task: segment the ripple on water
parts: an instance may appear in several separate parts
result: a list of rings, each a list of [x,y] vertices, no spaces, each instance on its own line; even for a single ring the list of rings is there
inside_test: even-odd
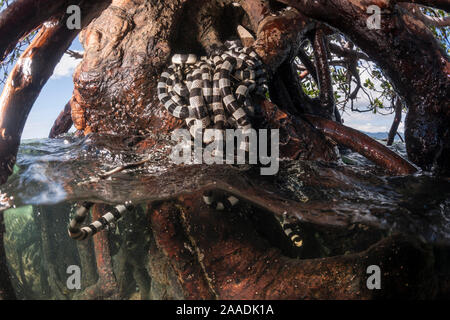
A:
[[[175,166],[163,150],[156,150],[150,154],[150,160],[145,166],[119,173],[108,179],[99,179],[98,174],[112,169],[123,164],[141,160],[149,156],[135,152],[128,140],[119,137],[104,135],[92,135],[82,138],[67,137],[56,139],[24,140],[20,148],[14,173],[0,191],[0,210],[5,210],[8,206],[47,205],[84,200],[99,201],[112,204],[128,200],[143,202],[169,198],[175,194],[196,191],[206,185],[217,184],[243,198],[252,201],[277,201],[280,197],[289,202],[298,218],[331,224],[358,222],[394,231],[401,231],[417,234],[430,241],[441,241],[450,243],[450,188],[448,179],[441,179],[424,174],[400,177],[389,177],[362,156],[354,153],[345,154],[340,162],[335,164],[304,161],[281,161],[279,173],[275,176],[261,176],[249,166],[224,166],[189,165]],[[396,143],[391,149],[405,155],[404,143]],[[165,140],[169,146],[168,137],[161,135],[155,139]],[[252,195],[250,190],[261,190],[261,194]]]

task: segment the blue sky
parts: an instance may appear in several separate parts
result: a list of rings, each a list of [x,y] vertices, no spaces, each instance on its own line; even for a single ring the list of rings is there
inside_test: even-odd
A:
[[[53,75],[44,87],[41,93],[35,103],[29,115],[21,139],[42,138],[46,138],[55,120],[71,97],[73,90],[73,83],[72,76],[76,67],[81,60],[76,60],[65,55],[57,66]],[[354,113],[347,113],[343,115],[345,125],[352,127],[359,130],[370,132],[388,132],[394,116],[394,115],[383,116],[370,113]],[[83,49],[77,38],[71,46],[71,50],[78,51],[82,51]],[[363,106],[368,102],[362,99],[357,102],[357,105]],[[399,131],[403,133],[403,121],[400,126]],[[0,91],[2,86],[0,84]]]
[[[66,104],[71,98],[73,90],[73,83],[72,76],[76,66],[82,60],[76,60],[65,55],[57,66],[53,75],[48,81],[44,87],[30,112],[22,134],[22,139],[40,138],[44,138],[48,137],[49,132],[55,120]],[[83,49],[77,38],[73,43],[70,49],[76,51],[82,51]],[[0,90],[3,90],[3,85],[0,84]]]

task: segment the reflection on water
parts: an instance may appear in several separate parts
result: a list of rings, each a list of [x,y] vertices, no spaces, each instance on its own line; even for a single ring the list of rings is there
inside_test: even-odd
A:
[[[253,205],[294,216],[304,222],[327,226],[347,226],[357,223],[388,232],[397,231],[417,235],[426,242],[450,244],[450,188],[448,179],[436,178],[426,174],[402,177],[389,177],[360,155],[352,153],[344,154],[338,164],[301,161],[282,161],[277,176],[262,177],[254,167],[240,166],[173,165],[168,158],[167,148],[155,148],[145,166],[119,173],[108,179],[99,179],[98,174],[123,164],[140,160],[148,156],[137,151],[129,141],[117,137],[92,135],[85,138],[73,138],[29,140],[22,143],[14,173],[0,191],[0,210],[5,210],[5,245],[15,287],[19,297],[30,299],[43,298],[48,299],[87,298],[83,293],[67,289],[67,266],[83,266],[82,287],[95,286],[99,276],[96,272],[93,242],[77,243],[67,236],[67,225],[79,201],[91,201],[111,205],[130,200],[139,205],[135,211],[126,215],[108,234],[110,238],[113,273],[122,275],[118,282],[121,295],[130,298],[148,297],[150,280],[145,269],[150,233],[145,215],[148,203],[184,193],[194,192],[211,185],[230,192]],[[158,136],[153,139],[165,146],[170,144],[167,136]],[[405,151],[403,143],[397,143],[392,148],[404,156]]]

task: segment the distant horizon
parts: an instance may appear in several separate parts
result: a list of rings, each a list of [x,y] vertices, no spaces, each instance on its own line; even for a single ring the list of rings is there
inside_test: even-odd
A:
[[[378,135],[386,135],[386,137],[388,136],[389,132],[390,131],[380,132],[373,132],[359,131],[373,138]],[[49,139],[51,138],[45,137],[33,137],[31,138],[21,138],[21,141],[34,140]],[[404,132],[402,131],[398,131],[398,135],[399,133],[404,139]],[[398,138],[397,134],[394,139],[394,140],[398,139]],[[71,130],[72,132],[74,131],[72,130]]]

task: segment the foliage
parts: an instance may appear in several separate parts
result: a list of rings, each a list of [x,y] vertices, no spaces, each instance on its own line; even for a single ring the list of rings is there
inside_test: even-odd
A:
[[[334,91],[335,102],[337,107],[341,113],[350,111],[355,112],[370,112],[382,114],[392,114],[395,110],[395,103],[397,96],[391,83],[383,74],[380,68],[367,57],[368,59],[358,59],[355,61],[339,54],[334,53],[332,50],[329,58],[330,70]],[[336,33],[327,37],[328,43],[343,48],[352,48],[352,50],[361,56],[365,56],[361,49],[360,49],[344,36],[340,33]],[[429,27],[446,53],[450,56],[450,44],[449,40],[450,32],[450,27]],[[319,88],[310,73],[309,75],[302,79],[302,86],[305,93],[312,98],[317,98],[319,95]],[[445,11],[429,8],[422,8],[424,14],[437,18],[444,18],[449,16]],[[314,62],[313,48],[309,42],[302,48],[312,62]],[[299,75],[307,69],[297,58],[296,63]]]

